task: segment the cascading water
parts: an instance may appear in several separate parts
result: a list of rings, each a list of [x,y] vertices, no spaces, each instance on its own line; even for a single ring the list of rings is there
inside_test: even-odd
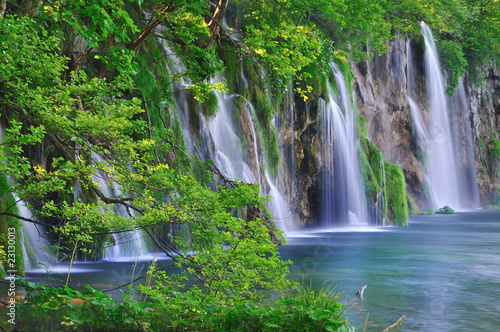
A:
[[[20,234],[22,246],[22,251],[24,263],[24,270],[27,271],[38,267],[38,263],[47,263],[49,254],[48,252],[49,248],[47,241],[41,236],[45,234],[45,230],[42,226],[26,221],[21,220]],[[33,219],[33,215],[26,206],[24,202],[14,195],[16,201],[20,216],[29,219]]]
[[[184,137],[184,141],[189,153],[194,155],[195,151],[195,148],[190,128],[190,97],[187,88],[191,83],[189,79],[184,78],[182,74],[186,71],[186,69],[182,62],[177,56],[162,40],[157,41],[162,45],[167,57],[169,60],[167,64],[167,71],[172,79],[171,84],[171,89],[173,93],[174,101]]]
[[[462,152],[459,147],[461,136],[457,131],[459,118],[455,115],[457,110],[454,106],[453,100],[445,95],[445,87],[437,50],[431,30],[426,24],[422,22],[421,31],[425,41],[425,68],[427,87],[427,97],[432,120],[432,126],[429,131],[428,146],[429,164],[428,171],[431,194],[433,198],[434,208],[439,208],[447,205],[456,210],[472,207],[464,199],[466,190],[471,189],[461,171],[463,167],[461,161]],[[471,184],[476,182],[472,179]],[[469,127],[471,122],[467,122]]]
[[[103,258],[113,260],[132,260],[147,253],[148,249],[145,243],[145,237],[139,229],[134,231],[130,231],[120,232],[113,235],[114,243],[109,245],[105,248]],[[105,174],[101,173],[97,176],[95,176],[93,180],[99,184],[100,191],[107,197],[120,197],[122,194],[120,187],[114,182],[108,180]],[[128,212],[124,206],[119,205],[114,210],[117,215],[126,218],[130,217]],[[103,163],[104,159],[99,155],[94,153],[92,159],[99,163]]]
[[[277,227],[281,230],[286,233],[288,232],[290,228],[289,226],[292,219],[285,199],[281,193],[277,188],[272,182],[266,174],[267,182],[270,188],[269,195],[271,198],[268,205],[270,211],[272,215]]]
[[[247,121],[252,135],[253,147],[253,156],[256,167],[256,172],[254,173],[249,166],[250,161],[245,160],[244,146],[241,141],[236,129],[232,113],[233,103],[235,98],[243,98],[241,95],[233,95],[226,97],[220,92],[216,92],[219,108],[214,118],[209,121],[209,128],[215,147],[215,162],[218,168],[230,178],[235,178],[247,182],[261,182],[260,162],[257,137],[254,119],[255,113],[252,105],[245,98],[244,100],[246,113],[241,121]],[[285,200],[280,192],[266,174],[265,177],[270,190],[269,194],[272,198],[268,205],[272,215],[276,223],[281,230],[286,231],[286,226],[287,222],[290,218],[290,214]]]
[[[407,58],[407,96],[414,126],[417,144],[420,151],[427,151],[427,147],[429,139],[427,130],[422,117],[422,111],[416,102],[417,98],[416,96],[415,77],[413,66],[413,56],[411,48],[411,43],[408,39],[406,44]]]
[[[233,100],[239,95],[233,95],[225,98],[222,93],[216,92],[219,108],[214,118],[209,121],[209,130],[215,144],[215,162],[217,166],[222,171],[231,179],[236,178],[243,181],[253,183],[258,182],[244,158],[242,148],[239,137],[236,130],[231,111]]]
[[[477,209],[481,207],[479,192],[476,176],[476,167],[474,143],[471,124],[468,109],[468,103],[463,79],[460,79],[459,85],[455,91],[452,100],[452,112],[459,120],[454,122],[456,126],[453,131],[454,135],[454,141],[459,143],[455,147],[455,155],[462,156],[461,161],[462,167],[459,168],[458,175],[462,182],[460,188],[460,200],[465,207]]]
[[[329,102],[320,101],[320,109],[325,150],[323,152],[323,162],[329,170],[324,173],[323,183],[325,187],[323,191],[323,225],[330,226],[337,224],[351,224],[366,223],[368,219],[367,212],[367,205],[360,170],[358,140],[355,122],[355,114],[353,110],[344,77],[337,66],[333,64],[333,70],[337,81],[339,106],[335,101],[335,95],[333,89],[328,85]]]

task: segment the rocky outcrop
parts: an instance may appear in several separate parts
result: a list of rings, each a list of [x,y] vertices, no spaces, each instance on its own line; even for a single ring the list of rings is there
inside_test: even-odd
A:
[[[412,134],[410,111],[407,98],[406,68],[407,64],[404,38],[397,37],[388,44],[388,51],[381,56],[375,55],[372,61],[359,63],[352,65],[354,77],[354,96],[359,114],[365,117],[367,121],[367,134],[369,138],[381,151],[387,161],[402,168],[406,179],[407,187],[407,192],[421,207],[425,206],[423,187],[424,189],[424,165],[417,157],[416,143]]]
[[[477,177],[481,199],[483,205],[500,205],[500,159],[495,151],[500,132],[500,69],[496,66],[483,71],[483,81],[479,84],[475,84],[471,82],[467,84],[469,99],[469,108],[471,121],[473,125],[473,132],[475,143],[475,148]]]
[[[280,156],[281,160],[279,170],[278,187],[287,199],[287,203],[291,209],[292,217],[295,227],[301,227],[317,223],[320,215],[320,194],[321,188],[318,175],[321,168],[321,159],[318,153],[320,144],[318,134],[318,103],[314,101],[307,103],[300,98],[296,96],[292,105],[285,105],[288,109],[282,112],[281,124],[279,134]],[[289,107],[294,107],[291,113]]]

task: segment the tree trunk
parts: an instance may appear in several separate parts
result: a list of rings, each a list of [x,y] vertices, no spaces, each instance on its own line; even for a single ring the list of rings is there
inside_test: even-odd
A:
[[[210,29],[210,38],[206,46],[207,49],[212,47],[213,44],[219,33],[220,27],[225,15],[225,14],[229,0],[219,0],[219,1],[210,21],[207,25]]]
[[[0,0],[0,21],[4,19],[3,18],[5,14],[7,2],[7,0]]]

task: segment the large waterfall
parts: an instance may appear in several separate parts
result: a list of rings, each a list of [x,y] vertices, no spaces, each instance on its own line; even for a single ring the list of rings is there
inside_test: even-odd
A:
[[[465,92],[462,82],[453,99],[446,96],[444,80],[437,50],[432,33],[428,26],[422,23],[421,31],[425,42],[425,64],[426,94],[431,121],[426,128],[420,112],[412,95],[413,73],[410,60],[408,69],[409,93],[408,97],[411,111],[416,128],[417,139],[419,146],[428,156],[428,164],[427,173],[433,208],[439,208],[447,205],[455,209],[478,207],[477,185],[474,178],[475,171],[470,155],[463,157],[466,161],[465,166],[462,162],[462,155],[472,152],[469,143],[467,149],[462,149],[461,144],[462,139],[467,142],[471,142],[470,129],[470,123],[463,115],[466,111]],[[464,128],[469,126],[469,130],[460,131],[460,123],[465,121]],[[463,170],[467,168],[472,170],[468,172]]]
[[[324,145],[322,160],[327,169],[323,178],[323,225],[328,226],[339,224],[349,224],[366,223],[368,220],[365,197],[360,168],[357,130],[354,111],[344,78],[336,64],[332,66],[337,83],[338,95],[337,99],[332,88],[328,84],[328,102],[320,101],[320,108]]]

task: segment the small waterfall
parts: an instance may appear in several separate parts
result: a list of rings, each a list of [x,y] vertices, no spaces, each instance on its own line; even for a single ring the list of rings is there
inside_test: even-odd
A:
[[[463,172],[462,155],[467,152],[460,149],[462,136],[458,130],[459,126],[459,118],[452,112],[456,106],[452,99],[445,95],[445,87],[437,50],[431,30],[426,24],[422,22],[421,31],[425,41],[425,68],[427,87],[427,97],[432,120],[432,126],[430,130],[427,150],[429,157],[429,165],[428,169],[429,183],[434,204],[434,208],[439,208],[447,205],[456,210],[470,208],[470,204],[464,200],[464,188],[472,189],[466,182],[475,183],[475,179],[468,181]],[[465,89],[463,95],[459,90],[456,99],[465,98]],[[467,125],[470,126],[470,121],[466,121]]]
[[[454,141],[459,143],[455,147],[456,149],[455,154],[461,157],[461,167],[459,169],[459,178],[462,179],[462,186],[460,186],[460,200],[465,207],[477,209],[481,207],[479,192],[476,176],[477,173],[476,166],[474,140],[473,138],[471,121],[469,117],[468,106],[469,104],[467,98],[463,80],[462,77],[452,99],[452,112],[459,120],[453,122],[458,125],[453,131],[455,135]]]
[[[284,232],[287,233],[290,229],[291,216],[285,199],[281,193],[268,177],[268,175],[266,175],[267,182],[270,188],[269,195],[271,199],[268,204],[269,209],[272,215],[277,227]]]
[[[368,219],[365,194],[360,171],[358,140],[355,119],[355,113],[351,104],[344,77],[337,66],[333,65],[338,88],[338,99],[340,106],[335,102],[335,95],[333,89],[328,85],[329,102],[320,101],[320,109],[322,120],[323,137],[324,141],[323,162],[328,169],[323,179],[324,188],[323,195],[323,225],[330,226],[336,224],[353,224],[366,223]]]
[[[182,74],[186,71],[186,69],[181,60],[163,41],[157,40],[162,45],[167,57],[169,60],[166,67],[169,74],[172,79],[171,86],[173,97],[183,134],[185,144],[190,154],[195,154],[195,149],[193,136],[190,127],[191,120],[190,111],[190,97],[187,88],[192,82],[188,79],[184,78]]]
[[[236,178],[242,181],[253,183],[257,182],[248,164],[244,159],[244,154],[242,150],[243,146],[237,133],[232,114],[233,99],[238,95],[232,95],[226,98],[221,92],[216,92],[219,108],[214,118],[209,121],[209,130],[215,144],[215,160],[217,167],[226,174],[227,177],[231,179]]]
[[[45,230],[42,226],[34,224],[34,223],[22,220],[21,223],[22,226],[19,231],[20,235],[20,240],[22,244],[22,251],[24,263],[24,270],[26,271],[34,269],[38,267],[39,263],[47,263],[49,260],[49,246],[47,241],[41,236],[45,234]],[[27,207],[25,203],[14,194],[14,197],[17,202],[18,211],[20,216],[29,219],[34,219],[33,214]]]
[[[256,171],[255,175],[249,166],[250,160],[246,160],[245,155],[245,145],[237,133],[235,122],[233,115],[233,105],[235,98],[243,98],[241,95],[235,95],[225,96],[219,92],[215,92],[218,102],[219,107],[215,117],[209,120],[209,130],[215,146],[214,152],[216,165],[227,177],[231,179],[235,178],[242,181],[253,183],[261,181],[261,169],[257,137],[254,119],[255,113],[252,105],[245,98],[246,108],[246,118],[241,121],[248,121],[253,141],[253,158],[255,159]],[[266,173],[265,176],[270,189],[269,195],[272,197],[268,205],[278,227],[282,230],[286,231],[286,221],[290,219],[290,214],[285,200],[281,193],[271,181]]]
[[[422,117],[422,111],[416,102],[417,98],[416,96],[415,77],[413,66],[413,57],[412,53],[410,40],[407,40],[406,44],[407,56],[407,96],[415,131],[416,139],[418,147],[422,152],[427,151],[427,147],[429,139],[427,130]]]
[[[145,245],[145,237],[139,229],[134,231],[129,231],[121,232],[111,235],[114,239],[114,243],[109,245],[105,248],[103,258],[113,260],[132,260],[144,255],[148,249]],[[110,181],[104,173],[100,172],[99,176],[95,176],[93,180],[99,184],[100,189],[104,196],[109,197],[119,197],[123,194],[120,187],[117,183]],[[117,215],[126,218],[130,217],[126,208],[121,205],[116,205],[114,210]],[[98,163],[104,163],[105,161],[103,157],[95,153],[94,153],[92,159]]]

